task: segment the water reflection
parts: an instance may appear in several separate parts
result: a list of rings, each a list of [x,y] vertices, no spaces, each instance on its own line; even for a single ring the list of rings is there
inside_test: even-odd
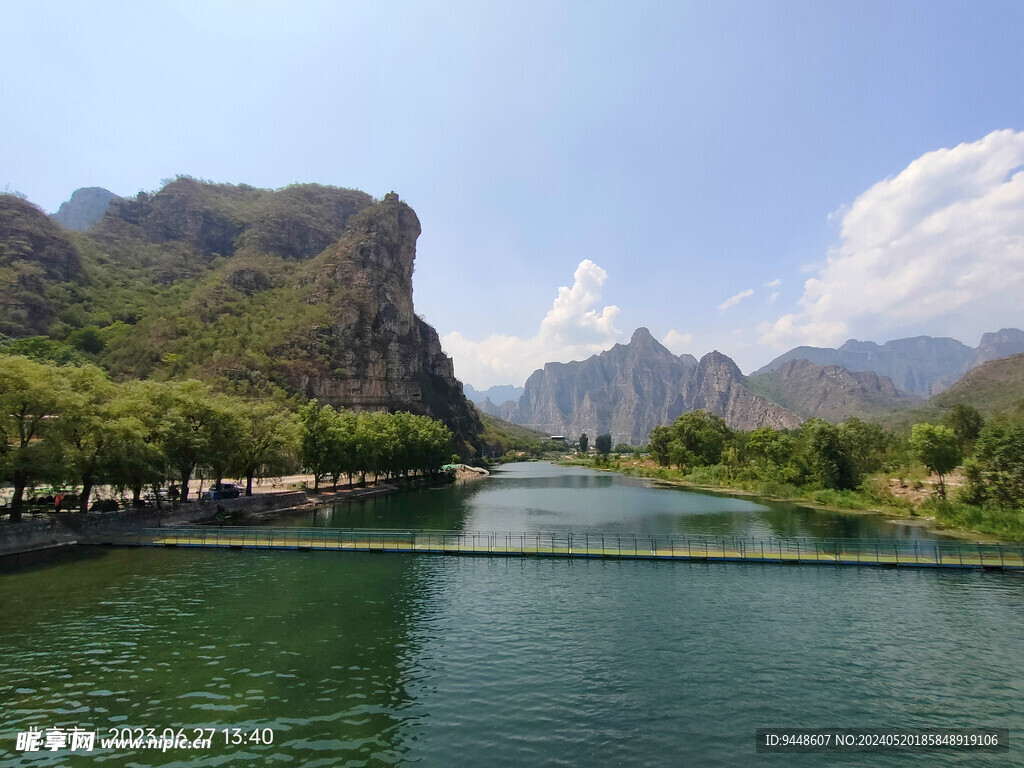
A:
[[[489,478],[322,508],[313,514],[292,520],[292,524],[336,527],[528,532],[619,532],[653,534],[737,536],[750,538],[791,537],[873,539],[877,538],[940,539],[919,526],[895,524],[881,515],[837,512],[751,497],[739,497],[661,486],[654,482],[590,469],[533,462],[505,465],[496,469]]]

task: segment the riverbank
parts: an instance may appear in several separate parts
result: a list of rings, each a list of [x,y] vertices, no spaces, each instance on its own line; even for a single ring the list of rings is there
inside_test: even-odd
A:
[[[48,551],[57,551],[81,544],[91,544],[110,536],[142,529],[187,525],[238,524],[265,524],[285,515],[306,512],[315,506],[359,501],[388,495],[411,489],[447,484],[451,480],[423,477],[393,482],[381,482],[361,487],[322,488],[315,492],[305,488],[312,485],[312,476],[297,475],[254,484],[253,495],[214,501],[195,500],[184,504],[165,503],[159,508],[148,506],[141,509],[128,508],[111,512],[82,515],[69,512],[25,515],[21,522],[0,521],[0,558],[37,552],[41,557]],[[456,472],[456,480],[473,480],[487,477],[487,470],[462,465]]]
[[[657,466],[652,460],[613,460],[605,466],[588,459],[559,462],[566,466],[580,466],[654,480],[659,486],[684,488],[738,497],[757,497],[798,504],[811,508],[853,514],[875,514],[888,519],[895,524],[919,526],[932,533],[981,543],[992,542],[1018,542],[1024,540],[1024,513],[991,513],[983,518],[967,505],[931,497],[896,496],[890,491],[891,479],[884,479],[885,487],[847,491],[808,489],[806,493],[792,486],[772,486],[766,483],[756,483],[754,488],[738,482],[728,485],[693,481],[675,469]],[[951,519],[961,523],[951,525]]]

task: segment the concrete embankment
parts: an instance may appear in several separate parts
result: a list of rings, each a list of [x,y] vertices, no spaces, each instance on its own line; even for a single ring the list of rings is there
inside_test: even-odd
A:
[[[162,508],[148,507],[141,510],[129,509],[106,513],[92,513],[84,515],[69,513],[26,518],[16,524],[6,520],[0,522],[0,557],[59,548],[88,543],[100,537],[118,532],[126,533],[145,528],[154,528],[203,523],[222,515],[245,518],[257,518],[290,510],[308,508],[313,504],[304,490],[278,493],[269,493],[217,501],[199,501],[178,505],[165,504]]]

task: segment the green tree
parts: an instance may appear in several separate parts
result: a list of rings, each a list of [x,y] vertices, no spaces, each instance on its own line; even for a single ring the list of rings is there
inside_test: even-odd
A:
[[[1024,505],[1024,422],[1017,419],[1002,418],[989,423],[982,429],[975,447],[973,460],[964,465],[968,487],[967,492],[976,501],[990,500],[999,506],[1012,508]]]
[[[588,453],[589,449],[589,439],[585,431],[580,435],[579,444],[579,452],[584,454]]]
[[[219,481],[231,460],[233,448],[237,441],[237,423],[225,399],[215,397],[208,385],[194,380],[167,383],[161,393],[161,404],[164,409],[164,423],[161,428],[162,449],[170,465],[176,469],[181,482],[180,501],[187,501],[191,476],[197,465],[208,464],[213,467]]]
[[[121,423],[121,418],[131,418],[111,410],[117,389],[96,366],[88,365],[67,369],[65,374],[70,390],[64,411],[49,436],[54,445],[57,454],[62,456],[69,475],[80,485],[79,512],[87,513],[93,487],[102,471],[116,458],[112,453],[118,442],[118,436],[127,425]]]
[[[70,392],[61,369],[31,361],[23,357],[0,355],[0,468],[13,487],[10,515],[11,522],[20,521],[24,504],[24,492],[32,480],[48,470],[49,459],[43,438],[67,408]]]
[[[271,402],[245,403],[238,413],[238,432],[232,468],[240,476],[246,478],[246,495],[251,497],[253,479],[259,470],[272,471],[284,470],[299,452],[300,440],[300,425],[294,414]]]
[[[952,429],[956,436],[961,452],[968,455],[974,443],[978,438],[985,423],[983,416],[977,409],[969,405],[960,403],[954,406],[951,412],[943,418],[943,424]]]
[[[864,475],[879,471],[882,467],[884,457],[891,443],[892,435],[877,424],[868,423],[852,416],[839,425],[839,439],[841,447],[849,460],[854,488],[859,485]]]
[[[602,434],[597,436],[595,443],[595,448],[597,453],[602,456],[606,456],[610,453],[612,445],[612,439],[610,434]]]
[[[719,463],[726,443],[732,436],[732,431],[721,417],[699,409],[682,415],[672,425],[671,432],[675,440],[679,440],[690,459],[685,463],[699,465],[713,465]]]
[[[928,470],[937,474],[939,478],[939,495],[945,499],[944,476],[958,465],[961,456],[956,434],[948,426],[919,423],[912,426],[910,441],[910,446],[916,457]]]
[[[301,429],[300,451],[302,464],[314,477],[314,490],[319,490],[320,479],[330,473],[336,459],[334,442],[337,426],[337,415],[332,406],[322,406],[315,400],[311,400],[299,410]]]
[[[851,460],[843,445],[842,436],[837,426],[820,419],[812,419],[806,424],[808,458],[816,478],[823,487],[834,489],[852,489],[857,485]]]
[[[160,403],[160,392],[163,385],[147,381],[129,381],[122,385],[108,409],[117,427],[111,438],[109,460],[104,475],[117,490],[131,490],[133,505],[140,506],[142,490],[147,485],[157,486],[164,481],[166,459],[161,450],[162,407]]]
[[[661,466],[668,466],[671,460],[669,446],[672,440],[672,436],[671,429],[666,426],[656,426],[651,431],[649,440],[648,451],[657,463]]]

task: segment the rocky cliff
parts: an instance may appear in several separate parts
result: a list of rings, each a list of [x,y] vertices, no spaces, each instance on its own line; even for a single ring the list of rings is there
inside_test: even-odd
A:
[[[310,360],[307,369],[291,377],[292,384],[307,395],[332,404],[360,409],[413,409],[445,418],[463,431],[471,427],[474,418],[454,374],[452,361],[443,351],[436,331],[413,313],[412,280],[416,241],[422,228],[415,212],[392,192],[351,219],[342,237],[308,268],[306,280],[314,287],[306,301],[329,307],[330,324],[312,329],[327,357],[326,361]]]
[[[49,295],[65,284],[83,284],[89,281],[83,269],[81,254],[62,229],[33,204],[15,195],[3,194],[0,198],[0,282],[3,286],[0,296],[0,333],[14,337],[45,334],[54,319],[57,308]]]
[[[361,191],[299,184],[275,192],[243,185],[210,184],[182,176],[155,193],[114,200],[103,219],[86,233],[68,233],[32,205],[10,195],[0,201],[0,269],[25,290],[5,293],[1,332],[14,337],[48,333],[55,341],[75,344],[75,330],[88,329],[88,358],[120,378],[201,378],[235,391],[263,396],[284,390],[353,409],[409,410],[443,419],[462,440],[473,441],[481,428],[433,328],[413,312],[412,275],[420,224],[413,210],[392,193],[379,202]]]
[[[614,442],[638,444],[645,442],[653,426],[668,424],[684,412],[704,408],[724,418],[734,427],[748,429],[760,426],[792,427],[800,423],[798,417],[750,390],[739,370],[730,359],[716,352],[708,354],[698,362],[692,355],[676,356],[654,339],[645,327],[636,331],[628,344],[619,345],[583,361],[568,363],[550,363],[529,378],[511,420],[515,423],[575,439],[584,431],[592,438],[598,434],[610,433]]]
[[[888,377],[883,377],[871,371],[851,371],[838,366],[820,366],[803,359],[788,361],[773,372],[747,377],[748,382],[756,391],[805,418],[817,417],[837,422],[850,417],[870,418],[895,409],[909,407],[921,401],[918,397],[899,391]]]

